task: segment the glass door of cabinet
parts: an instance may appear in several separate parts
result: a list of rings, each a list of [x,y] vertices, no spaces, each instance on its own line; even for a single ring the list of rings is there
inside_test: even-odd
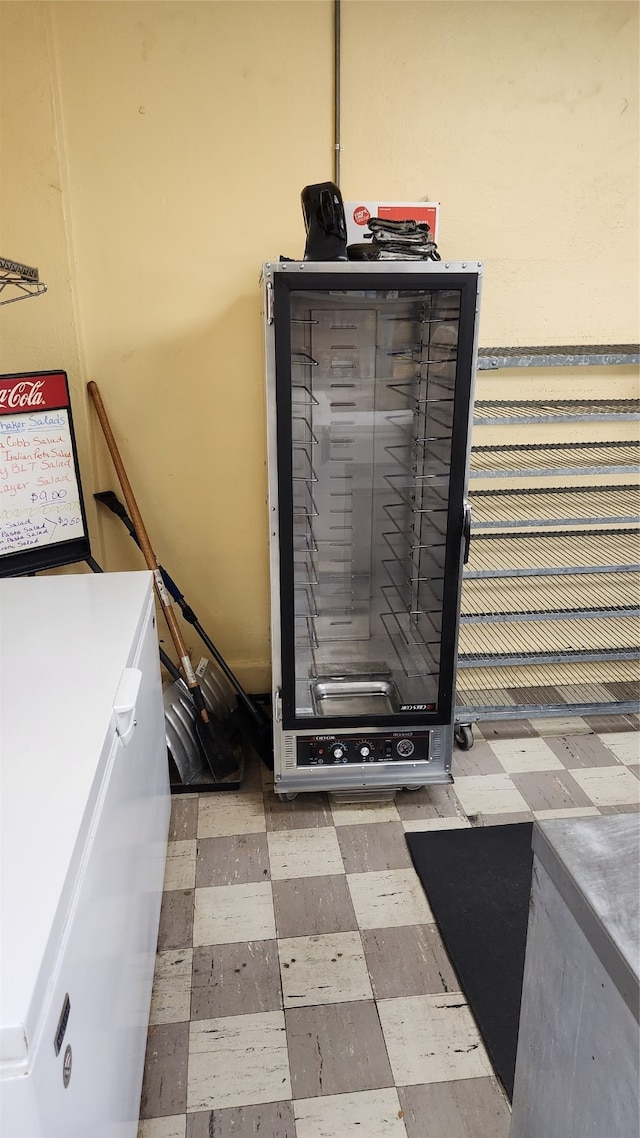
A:
[[[458,616],[460,558],[476,284],[446,280],[446,287],[416,287],[416,281],[394,274],[391,282],[325,279],[320,288],[288,278],[276,292],[276,341],[281,541],[283,710],[291,726],[388,725],[410,713],[412,722],[446,722],[450,719]],[[474,294],[471,308],[464,293]]]

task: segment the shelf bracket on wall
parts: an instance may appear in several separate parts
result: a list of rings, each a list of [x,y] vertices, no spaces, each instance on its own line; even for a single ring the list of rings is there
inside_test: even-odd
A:
[[[12,260],[0,257],[0,306],[27,298],[41,295],[47,291],[47,286],[39,278],[39,273],[37,269]],[[5,296],[5,290],[9,289],[9,294]]]

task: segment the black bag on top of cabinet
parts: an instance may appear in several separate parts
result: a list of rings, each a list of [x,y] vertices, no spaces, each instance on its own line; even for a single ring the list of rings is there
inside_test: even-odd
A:
[[[304,256],[304,261],[347,261],[347,249],[346,221],[342,195],[337,185],[333,181],[306,186],[301,193],[302,210],[307,234]]]

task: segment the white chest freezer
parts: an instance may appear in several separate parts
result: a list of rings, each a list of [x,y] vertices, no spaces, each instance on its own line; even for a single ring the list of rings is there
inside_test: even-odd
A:
[[[144,572],[0,580],[0,1133],[3,1138],[135,1138],[137,1125],[170,810],[167,758],[151,574]]]

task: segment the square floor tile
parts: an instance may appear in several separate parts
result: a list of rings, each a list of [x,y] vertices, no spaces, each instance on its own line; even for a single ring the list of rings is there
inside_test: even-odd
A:
[[[585,716],[585,720],[588,724],[593,732],[599,735],[603,736],[607,733],[613,732],[613,733],[633,731],[638,731],[639,725],[638,717],[631,714],[623,715],[617,714],[602,714],[604,715]]]
[[[416,820],[436,820],[442,818],[456,818],[464,816],[462,810],[451,784],[439,784],[412,791],[400,791],[396,796],[396,805],[400,816],[403,821]]]
[[[461,777],[456,781],[454,789],[462,807],[467,815],[527,812],[527,804],[507,773],[490,775]]]
[[[184,795],[173,795],[171,802],[171,810],[169,834],[169,841],[190,840],[195,839],[197,835],[198,795],[186,794]]]
[[[287,1009],[285,1014],[291,1069],[291,1077],[294,1100],[393,1086],[393,1078],[374,1001],[359,1001],[351,1003],[339,1003]]]
[[[461,992],[451,992],[439,995],[426,995],[378,1001],[378,1010],[396,1085],[401,1086],[491,1076],[492,1070],[470,1010]]]
[[[210,1111],[193,1113],[187,1116],[186,1138],[250,1138],[254,1136],[261,1138],[296,1138],[293,1104],[288,1101],[275,1102]]]
[[[363,824],[389,822],[398,822],[400,817],[394,802],[365,802],[361,803],[331,802],[331,808],[334,826],[349,826]]]
[[[197,887],[238,884],[253,881],[263,881],[269,879],[269,866],[266,833],[251,833],[212,838],[200,838],[197,843],[196,872],[195,882]]]
[[[166,891],[181,890],[193,888],[195,884],[196,840],[182,840],[168,843],[163,889]]]
[[[194,929],[193,942],[194,946],[230,943],[246,940],[264,940],[275,939],[275,922],[271,882],[263,882],[196,889],[195,894]]]
[[[512,775],[513,781],[532,810],[555,809],[570,807],[588,806],[593,804],[574,777],[575,771],[570,772],[563,768],[559,770],[531,772]]]
[[[347,1138],[352,1135],[362,1138],[406,1138],[398,1094],[394,1087],[378,1090],[356,1092],[312,1098],[294,1102],[297,1138]]]
[[[344,873],[344,868],[335,829],[331,826],[320,828],[270,832],[268,836],[268,847],[272,880],[295,878],[307,876],[320,876]]]
[[[410,868],[411,863],[402,822],[398,819],[392,822],[381,822],[368,825],[340,826],[336,831],[346,873],[378,871],[393,869]]]
[[[602,767],[591,769],[575,769],[570,772],[589,798],[596,806],[609,805],[636,804],[640,797],[640,785],[636,777],[627,767],[621,765],[616,767]]]
[[[461,776],[483,775],[504,773],[504,769],[489,743],[482,741],[474,743],[471,749],[465,752],[454,748],[452,764],[452,772],[455,779]]]
[[[582,736],[578,735],[550,738],[547,743],[568,770],[584,768],[592,768],[600,766],[608,767],[615,763],[612,753],[596,734]]]
[[[284,1014],[278,1011],[264,1013],[241,1015],[191,1022],[189,1039],[189,1066],[187,1096],[187,1112],[193,1112],[285,1100],[291,1098],[291,1091]]]
[[[614,732],[600,735],[600,740],[616,757],[621,763],[630,765],[640,763],[640,734],[632,731]]]
[[[327,876],[300,878],[272,882],[277,934],[280,937],[296,937],[306,935],[353,931],[357,929],[357,923],[345,874]]]
[[[434,918],[419,880],[413,869],[347,875],[347,879],[359,927],[363,929],[429,923],[433,923]]]
[[[533,815],[532,811],[521,812],[513,813],[514,814],[505,813],[501,813],[494,815],[483,813],[480,817],[480,822],[483,827],[489,827],[499,825],[511,825],[533,821]]]
[[[158,939],[158,950],[184,947],[192,946],[194,899],[194,889],[168,891],[164,892],[162,898]]]
[[[381,999],[458,990],[459,985],[438,931],[435,925],[416,925],[362,930],[361,935],[375,999]]]
[[[193,971],[191,997],[191,1020],[215,1019],[236,1014],[248,1014],[280,1010],[282,1006],[279,960],[276,940],[261,940],[201,947],[193,950]]]
[[[148,1032],[140,1110],[140,1119],[184,1114],[186,1110],[188,1047],[189,1041],[189,1022],[156,1025],[151,1025]]]
[[[557,818],[586,817],[600,815],[600,810],[594,806],[582,806],[582,807],[551,809],[545,809],[533,812],[535,820],[547,820]]]
[[[424,832],[434,830],[465,828],[470,828],[471,824],[466,817],[441,817],[425,819],[426,820],[416,819],[403,822],[403,827],[406,833],[411,832]]]
[[[545,740],[541,738],[511,740],[496,740],[488,744],[499,760],[505,771],[509,774],[544,770],[563,769],[563,765],[551,749]]]
[[[529,720],[524,719],[510,720],[499,720],[483,722],[482,730],[485,740],[492,741],[496,739],[516,739],[534,736],[536,733]]]
[[[265,798],[265,808],[267,827],[268,831],[283,830],[308,829],[332,825],[332,818],[327,795],[323,793],[303,793],[292,801],[283,800],[273,792]]]
[[[138,1138],[186,1138],[186,1114],[141,1120],[138,1131]]]
[[[265,813],[262,793],[235,793],[227,792],[219,795],[202,796],[199,801],[198,830],[198,838],[209,838],[238,834],[264,832],[266,828]]]
[[[577,734],[589,734],[593,732],[588,722],[578,716],[539,716],[541,717],[530,718],[529,722],[539,736],[544,737]]]
[[[156,956],[149,1024],[155,1024],[187,1021],[190,1017],[192,957],[192,949],[177,949],[158,952]]]
[[[282,987],[285,1008],[315,1005],[319,1004],[372,999],[372,990],[359,931],[281,939],[278,944],[281,967]]]
[[[398,1096],[402,1106],[407,1138],[425,1138],[425,1119],[428,1119],[428,1138],[508,1138],[511,1118],[510,1107],[496,1079],[487,1077],[401,1087]]]

